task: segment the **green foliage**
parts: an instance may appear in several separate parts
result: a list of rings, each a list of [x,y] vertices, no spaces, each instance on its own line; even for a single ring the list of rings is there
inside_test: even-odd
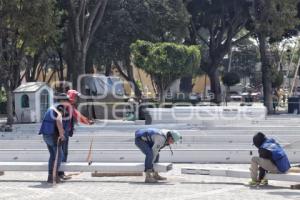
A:
[[[155,42],[181,42],[187,36],[188,32],[189,15],[186,10],[182,0],[149,0],[145,1],[135,0],[110,0],[108,3],[101,26],[98,30],[94,39],[89,53],[94,54],[96,64],[105,65],[111,64],[111,60],[122,61],[130,58],[130,45],[134,42],[139,39]]]
[[[5,102],[7,101],[6,92],[5,91],[1,89],[0,92],[0,103]]]
[[[141,68],[150,74],[157,74],[161,75],[164,74],[170,75],[178,78],[184,75],[191,74],[194,68],[199,64],[200,58],[200,49],[196,46],[192,46],[188,47],[184,45],[181,45],[173,43],[153,43],[145,41],[139,40],[137,42],[132,44],[131,48],[133,56],[133,60],[137,67]]]
[[[56,29],[56,25],[58,18],[58,13],[55,12],[55,0],[33,0],[29,2],[25,1],[13,0],[2,0],[0,8],[2,14],[2,18],[0,24],[0,31],[8,30],[12,32],[17,32],[18,34],[17,47],[20,48],[25,41],[26,43],[26,47],[29,51],[33,48],[39,46],[41,42],[43,42],[55,33]]]
[[[214,93],[214,97],[213,101],[219,103],[221,102],[221,89],[219,77],[219,67],[221,66],[224,56],[227,55],[232,45],[238,42],[241,38],[245,38],[251,34],[244,34],[245,37],[241,37],[237,38],[239,32],[243,30],[250,18],[249,8],[251,7],[251,1],[247,0],[232,0],[228,1],[220,0],[187,0],[187,8],[192,17],[191,24],[191,40],[192,44],[196,44],[205,45],[207,48],[201,53],[204,55],[201,61],[201,67],[203,71],[207,73],[211,81],[211,92]]]
[[[253,7],[254,7],[254,22],[253,24],[256,32],[270,37],[274,39],[281,39],[284,33],[288,30],[295,28],[300,22],[299,18],[296,17],[298,12],[297,8],[298,0],[256,0]]]
[[[142,83],[140,80],[136,80],[137,85],[140,90],[143,90]]]
[[[272,70],[272,78],[271,76],[272,80],[272,88],[280,88],[280,87],[283,83],[284,79],[284,75],[283,73],[279,71],[279,72],[275,70]]]
[[[139,40],[131,45],[131,52],[133,57],[133,61],[136,66],[144,70],[151,75],[153,79],[161,93],[168,89],[171,83],[177,79],[182,77],[186,75],[192,74],[194,69],[199,65],[200,59],[200,51],[198,46],[188,46],[172,43],[153,43],[146,41]]]
[[[234,72],[227,72],[227,74],[226,72],[222,78],[222,80],[224,84],[225,85],[229,87],[230,87],[239,83],[240,81],[240,77],[238,73]]]
[[[27,64],[25,56],[31,57],[48,39],[56,34],[57,29],[56,24],[58,19],[58,15],[54,10],[56,0],[33,0],[29,3],[28,1],[12,0],[2,0],[0,3],[0,14],[1,18],[0,23],[0,39],[2,43],[2,47],[0,50],[0,72],[4,78],[5,85],[9,79],[12,82],[11,87],[13,88],[17,87],[21,67]]]
[[[229,71],[234,71],[238,73],[240,77],[249,77],[253,76],[256,70],[256,64],[260,61],[259,58],[258,46],[248,39],[244,40],[232,48],[231,59],[231,70]],[[229,58],[223,59],[223,63],[225,71],[228,71],[229,62]]]

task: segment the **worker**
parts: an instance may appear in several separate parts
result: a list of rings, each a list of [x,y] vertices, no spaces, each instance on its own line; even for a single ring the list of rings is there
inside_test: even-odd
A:
[[[41,127],[39,133],[39,134],[43,135],[43,139],[47,146],[50,155],[48,163],[48,176],[47,183],[57,183],[61,182],[58,176],[57,171],[59,170],[62,158],[62,149],[61,144],[65,139],[62,119],[63,117],[63,110],[64,104],[68,103],[68,97],[64,94],[60,94],[58,100],[58,104],[49,108],[46,112],[42,121]],[[56,167],[55,165],[56,162]]]
[[[67,162],[68,155],[69,137],[72,137],[74,132],[74,127],[75,121],[81,123],[85,124],[90,125],[94,123],[92,120],[90,120],[81,114],[77,109],[78,100],[80,95],[79,91],[73,90],[68,90],[67,93],[68,99],[69,97],[68,101],[70,105],[64,112],[63,125],[65,133],[64,135],[65,139],[62,144],[62,152],[63,150],[62,162]],[[58,174],[59,177],[64,180],[68,180],[71,179],[71,176],[67,176],[63,171],[59,171]]]
[[[153,165],[155,163],[159,162],[159,151],[163,148],[170,145],[175,143],[181,140],[181,136],[178,131],[174,130],[170,130],[151,128],[148,128],[144,129],[138,129],[135,133],[135,145],[146,155],[145,162],[145,167],[144,171],[146,176],[145,178],[145,182],[148,183],[155,183],[159,181],[160,180],[166,180],[166,178],[161,176],[154,170]],[[172,152],[171,148],[170,149]]]
[[[285,173],[291,168],[290,163],[286,154],[283,148],[272,138],[267,138],[263,133],[259,132],[253,136],[253,143],[258,149],[259,158],[256,156],[252,157],[250,170],[251,174],[251,180],[248,185],[267,185],[268,183],[267,179],[265,179],[266,172],[273,173]],[[258,173],[259,170],[259,175]]]

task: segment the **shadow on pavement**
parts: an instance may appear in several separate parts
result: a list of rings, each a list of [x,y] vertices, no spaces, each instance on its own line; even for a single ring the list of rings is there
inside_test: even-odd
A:
[[[199,181],[201,182],[194,181],[188,182],[190,181],[184,181],[186,182],[181,182],[181,184],[200,184],[215,185],[244,185],[243,183],[239,183],[231,182],[233,183],[227,182],[207,182]]]
[[[186,182],[181,182],[181,184],[196,184],[213,185],[242,185],[249,188],[249,189],[256,190],[267,190],[284,189],[289,189],[289,186],[285,187],[281,186],[267,185],[251,186],[247,184],[238,182],[202,182],[204,181],[196,182],[192,182],[184,181]],[[299,192],[298,194],[300,194],[300,189]]]
[[[295,198],[295,199],[299,198],[300,194],[300,189],[299,192],[291,191],[292,192],[287,191],[283,192],[268,192],[268,194],[273,195],[282,196],[286,198],[287,197],[291,198],[293,195]]]
[[[40,182],[40,184],[38,185],[32,185],[27,187],[31,188],[46,189],[52,188],[57,186],[55,185],[53,185],[46,182]]]
[[[121,183],[125,184],[142,185],[174,185],[174,183],[166,182],[150,183],[146,183],[142,181],[134,181],[126,180],[122,181],[112,180],[70,180],[60,183],[54,185],[57,185],[72,183]],[[29,186],[31,188],[52,188],[53,186],[53,185],[48,183],[45,181],[24,180],[23,180],[0,180],[0,184],[1,182],[6,183],[39,183],[41,184]]]

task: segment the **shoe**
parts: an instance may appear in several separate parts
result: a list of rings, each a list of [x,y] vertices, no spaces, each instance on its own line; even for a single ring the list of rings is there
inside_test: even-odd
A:
[[[56,176],[56,180],[55,178],[56,182],[57,183],[62,183],[63,182],[59,176]]]
[[[267,184],[268,186],[268,180],[267,179],[263,179],[260,181],[260,185],[266,186]]]
[[[62,182],[59,176],[57,176],[55,177],[55,181],[54,183],[53,176],[52,175],[48,175],[47,183],[52,184],[58,183],[62,183]]]
[[[64,174],[63,175],[59,175],[59,178],[62,180],[69,180],[73,177],[69,176],[68,176]]]
[[[159,181],[157,180],[153,177],[153,172],[148,171],[144,172],[146,173],[145,182],[146,183],[156,183]]]
[[[53,176],[52,175],[48,175],[47,183],[52,184],[53,184]]]
[[[154,172],[153,177],[154,179],[159,180],[167,180],[167,178],[165,177],[160,176],[158,173],[159,172]]]
[[[254,180],[252,180],[248,182],[248,185],[251,186],[256,186],[260,184],[260,181]]]

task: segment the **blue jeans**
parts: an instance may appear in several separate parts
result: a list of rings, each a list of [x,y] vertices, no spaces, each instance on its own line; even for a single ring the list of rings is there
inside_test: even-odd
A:
[[[67,162],[68,154],[68,150],[69,138],[69,134],[65,132],[64,136],[65,138],[63,142],[61,143],[62,151],[62,158],[61,162]],[[60,176],[64,175],[64,172],[62,171],[58,171],[58,175]]]
[[[148,143],[143,140],[139,137],[137,138],[135,138],[135,145],[146,155],[145,162],[145,171],[149,170],[153,170],[153,153],[152,148],[153,144]],[[157,155],[154,162],[155,163],[159,162],[159,154],[157,154]]]
[[[62,158],[62,162],[67,162],[68,154],[68,149],[69,139],[69,135],[65,133],[64,136],[65,138],[63,142],[62,143],[62,150],[63,154]]]
[[[47,146],[48,150],[50,154],[49,160],[48,163],[48,175],[52,175],[54,166],[55,159],[57,151],[58,149],[59,153],[58,151],[57,169],[57,172],[59,169],[61,164],[62,154],[62,150],[61,145],[58,145],[56,140],[54,136],[52,135],[43,135],[43,138]]]

